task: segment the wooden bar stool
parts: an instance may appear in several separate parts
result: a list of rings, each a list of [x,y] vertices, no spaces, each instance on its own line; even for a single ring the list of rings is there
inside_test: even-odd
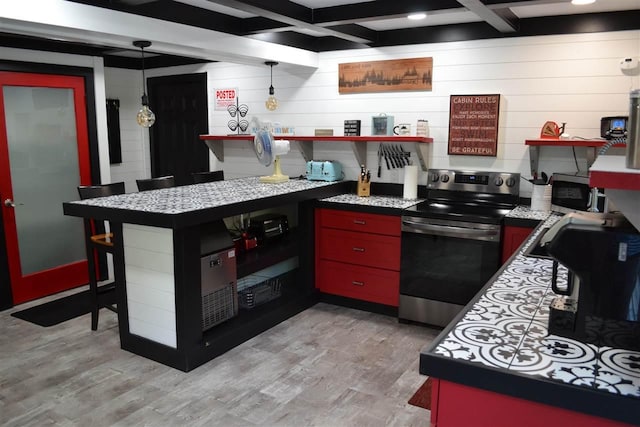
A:
[[[97,229],[102,227],[94,220],[86,217],[84,220],[85,244],[88,264],[89,282],[89,286],[91,298],[91,330],[97,330],[99,312],[100,308],[106,308],[117,313],[117,308],[113,305],[106,302],[106,298],[114,294],[116,285],[115,280],[98,286],[99,274],[96,262],[100,253],[113,253],[113,233],[100,233]],[[87,186],[79,186],[78,191],[79,195],[82,200],[125,193],[125,186],[124,182],[117,182],[117,183]]]
[[[224,180],[224,173],[221,169],[220,171],[196,172],[191,174],[192,178],[194,184],[210,182],[219,181]]]
[[[166,176],[154,178],[146,179],[136,179],[137,186],[139,191],[147,191],[157,189],[174,187],[176,185],[174,176]]]

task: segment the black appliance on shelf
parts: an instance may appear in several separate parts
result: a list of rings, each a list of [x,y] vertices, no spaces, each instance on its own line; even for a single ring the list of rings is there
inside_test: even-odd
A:
[[[271,241],[276,240],[285,236],[289,233],[289,226],[287,216],[283,214],[267,213],[250,218],[250,224],[248,228],[248,232],[257,238],[258,245],[262,245]]]
[[[564,286],[560,286],[557,273],[552,277],[552,289],[558,296],[551,301],[548,328],[550,334],[568,337],[596,345],[640,351],[640,233],[629,224],[621,214],[572,213],[567,215],[547,231],[540,241],[550,256],[569,270],[568,278]]]
[[[589,183],[589,173],[583,171],[572,173],[554,173],[552,176],[552,197],[551,201],[553,210],[567,213],[575,210],[601,212],[605,210],[605,206],[604,189],[598,189],[595,193]],[[593,197],[598,198],[594,203]]]
[[[428,173],[427,200],[404,210],[402,220],[399,319],[441,326],[448,324],[485,284],[499,268],[501,257],[501,227],[504,216],[519,203],[520,173],[512,173],[430,169]]]

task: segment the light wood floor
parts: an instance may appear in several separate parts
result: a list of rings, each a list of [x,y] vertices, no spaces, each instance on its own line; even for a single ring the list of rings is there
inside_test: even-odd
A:
[[[89,314],[47,329],[10,316],[11,312],[28,307],[23,305],[0,313],[0,425],[5,426],[253,426],[429,426],[429,411],[406,404],[409,399],[426,378],[418,373],[419,351],[437,335],[438,331],[421,326],[400,324],[393,318],[326,304],[318,304],[311,308],[189,373],[179,371],[124,351],[120,349],[115,314],[102,309],[98,332],[91,332]]]

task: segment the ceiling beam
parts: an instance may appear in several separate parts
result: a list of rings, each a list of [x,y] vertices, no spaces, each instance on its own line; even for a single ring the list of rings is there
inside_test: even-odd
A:
[[[344,32],[316,25],[313,22],[313,10],[296,4],[290,1],[272,0],[268,2],[253,0],[207,0],[213,3],[220,5],[237,9],[275,21],[283,23],[289,26],[313,31],[327,36],[331,36],[357,43],[369,43],[375,41],[373,40]]]
[[[378,1],[363,3],[350,4],[313,9],[313,17],[315,25],[326,26],[331,26],[362,22],[383,20],[385,19],[402,18],[413,12],[432,12],[456,9],[462,10],[461,5],[455,0],[432,0],[428,1],[420,0],[396,0],[392,1]]]
[[[517,21],[511,22],[515,15],[509,16],[507,12],[498,13],[494,10],[491,9],[479,0],[457,0],[459,3],[478,16],[490,25],[499,31],[505,33],[517,31]]]

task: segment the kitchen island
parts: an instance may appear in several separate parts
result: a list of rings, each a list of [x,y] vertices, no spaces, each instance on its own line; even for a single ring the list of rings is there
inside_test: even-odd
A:
[[[347,182],[318,182],[295,180],[279,184],[264,184],[256,177],[251,177],[69,202],[63,204],[64,214],[73,216],[109,220],[114,234],[114,269],[120,340],[123,349],[184,371],[189,371],[315,303],[313,284],[313,254],[314,204],[315,200],[347,192]],[[238,261],[238,272],[245,275],[294,257],[300,258],[294,285],[278,299],[255,308],[203,332],[201,281],[201,255],[211,226],[228,217],[286,205],[297,206],[297,231],[278,245]]]
[[[529,238],[474,299],[439,336],[436,340],[420,353],[420,373],[433,377],[432,424],[441,427],[468,425],[500,427],[515,426],[546,426],[617,427],[640,424],[640,352],[598,346],[548,334],[547,327],[550,300],[555,296],[551,289],[552,260],[526,256],[525,251],[543,229],[552,225],[560,216],[553,215],[540,224]],[[567,270],[560,266],[559,283],[567,281]]]

